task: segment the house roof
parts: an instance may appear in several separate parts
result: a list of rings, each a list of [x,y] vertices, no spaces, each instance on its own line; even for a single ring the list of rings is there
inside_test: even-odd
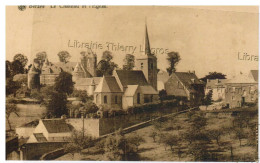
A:
[[[38,143],[39,142],[47,142],[47,140],[45,136],[44,137],[43,133],[33,133],[33,134],[35,137]]]
[[[125,91],[124,96],[134,96],[135,93],[138,87],[138,85],[127,85],[127,87]]]
[[[227,81],[227,79],[208,79],[206,84],[206,88],[215,88],[219,86],[223,86]]]
[[[66,63],[60,62],[52,63],[48,61],[45,61],[49,63],[45,63],[42,68],[42,74],[49,74],[49,72],[52,74],[58,74],[62,71],[64,71],[72,73],[74,69],[75,65],[76,67],[77,62],[70,62]]]
[[[234,78],[227,80],[226,84],[227,82],[227,84],[232,83],[238,83],[236,84],[241,83],[256,83],[258,82],[253,79],[254,78],[249,78],[247,75],[241,74],[239,75],[234,77]]]
[[[124,87],[128,85],[148,85],[148,84],[144,75],[142,71],[140,70],[115,70],[115,72],[117,75],[121,83]]]
[[[114,76],[103,76],[103,77],[99,83],[96,89],[95,88],[95,92],[103,92],[101,93],[110,92],[108,93],[117,92],[122,92]]]
[[[257,83],[258,81],[258,70],[251,70],[250,72],[253,78]]]
[[[179,80],[187,87],[193,84],[202,84],[204,83],[200,81],[194,73],[188,72],[176,72],[171,75],[176,75]]]
[[[148,85],[144,86],[140,86],[140,90],[143,94],[147,94],[151,95],[154,94],[158,94],[158,93],[151,85]]]
[[[65,121],[66,120],[60,119],[43,119],[41,120],[43,124],[49,133],[58,133],[71,132],[71,131],[68,125]]]

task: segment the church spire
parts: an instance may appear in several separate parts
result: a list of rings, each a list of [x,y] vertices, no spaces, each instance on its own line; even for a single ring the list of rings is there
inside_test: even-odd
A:
[[[144,43],[145,55],[151,55],[150,45],[148,33],[146,19],[145,20],[145,34]]]

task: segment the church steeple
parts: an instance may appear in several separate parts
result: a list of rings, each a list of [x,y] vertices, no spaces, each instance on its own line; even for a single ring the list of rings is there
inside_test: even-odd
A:
[[[148,33],[146,20],[145,22],[145,32],[144,43],[145,55],[151,55],[150,45]]]

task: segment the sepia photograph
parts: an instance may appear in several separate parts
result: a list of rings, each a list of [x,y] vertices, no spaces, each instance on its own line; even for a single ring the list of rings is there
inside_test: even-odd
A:
[[[92,5],[20,5],[18,6],[6,6],[6,19],[5,30],[6,34],[5,75],[5,160],[104,161],[159,161],[192,162],[258,162],[258,104],[259,6],[126,6]]]

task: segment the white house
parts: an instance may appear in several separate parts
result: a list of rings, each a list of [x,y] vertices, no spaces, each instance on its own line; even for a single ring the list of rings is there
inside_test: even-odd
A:
[[[63,142],[68,140],[68,139],[71,135],[71,129],[64,119],[40,119],[38,124],[33,133],[29,138],[27,142],[27,143],[44,142]]]

